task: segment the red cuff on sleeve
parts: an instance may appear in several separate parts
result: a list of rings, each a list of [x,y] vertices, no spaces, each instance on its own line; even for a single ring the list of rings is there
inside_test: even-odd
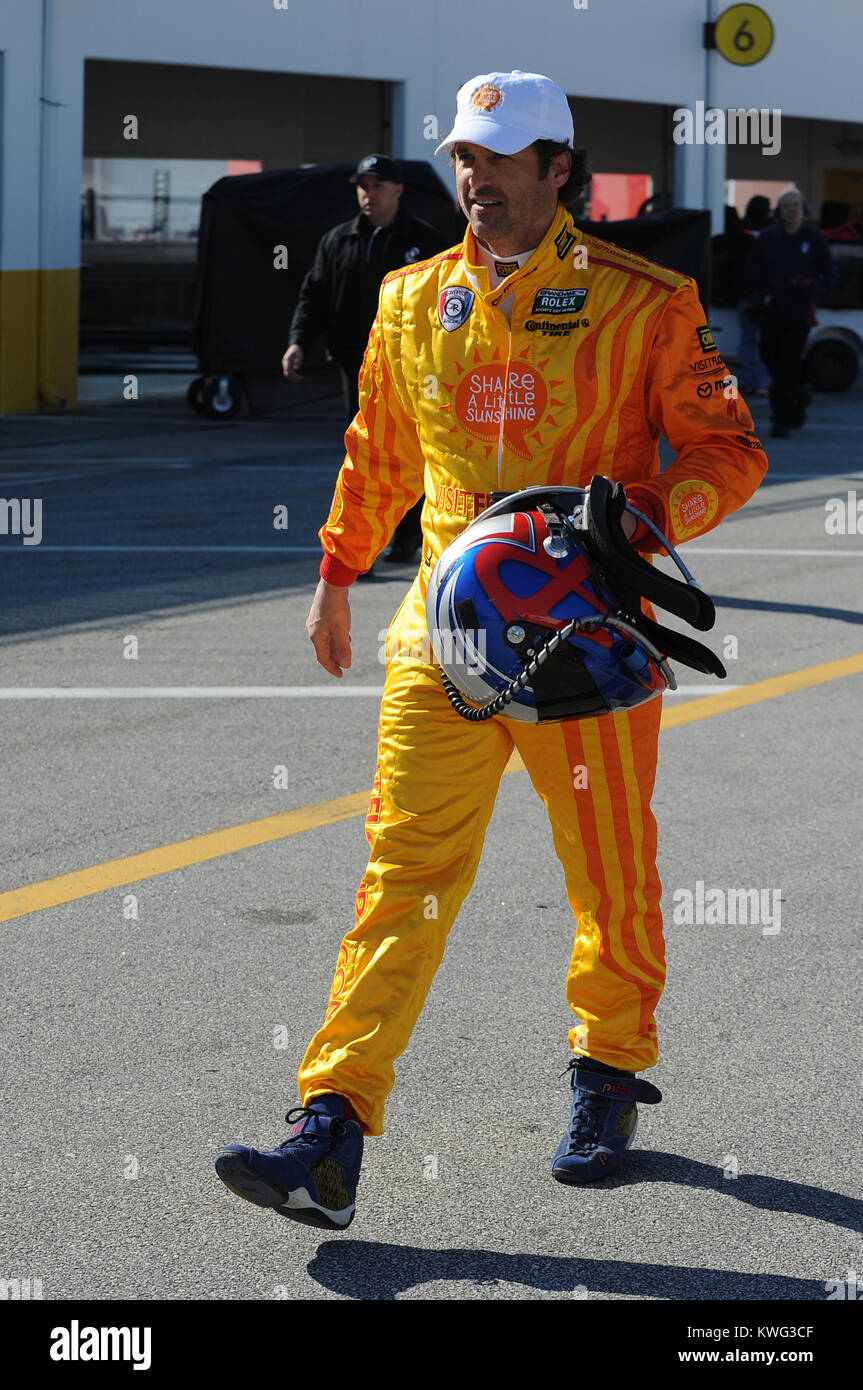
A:
[[[641,511],[662,531],[666,533],[666,520],[661,500],[647,488],[638,484],[625,484],[624,489],[627,498],[637,509]],[[664,550],[661,543],[643,522],[637,521],[635,530],[629,542],[637,548],[650,552]]]
[[[322,559],[319,569],[320,576],[327,582],[342,587],[347,587],[353,583],[359,572],[350,569],[332,555],[325,553]]]

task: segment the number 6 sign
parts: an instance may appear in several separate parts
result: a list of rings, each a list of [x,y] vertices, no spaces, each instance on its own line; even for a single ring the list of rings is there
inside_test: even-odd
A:
[[[743,3],[733,5],[719,16],[714,25],[713,43],[722,56],[736,65],[750,65],[758,62],[766,56],[772,45],[774,32],[772,22],[767,14],[758,5]]]

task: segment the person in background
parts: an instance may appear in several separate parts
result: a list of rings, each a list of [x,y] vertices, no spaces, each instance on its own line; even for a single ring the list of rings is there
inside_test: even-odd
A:
[[[769,376],[760,354],[759,345],[759,329],[760,307],[749,296],[745,270],[752,251],[753,242],[771,222],[770,201],[765,195],[754,195],[749,201],[732,249],[732,274],[736,293],[740,296],[738,306],[740,337],[738,350],[739,364],[739,389],[746,394],[767,397]]]
[[[391,271],[426,259],[446,248],[446,241],[434,227],[404,210],[400,202],[403,191],[401,170],[395,161],[382,154],[369,154],[360,160],[350,182],[356,186],[359,215],[330,229],[319,242],[313,265],[304,278],[290,328],[290,342],[282,360],[283,373],[289,380],[302,381],[301,368],[313,344],[323,335],[340,371],[346,410],[351,421],[359,410],[358,377],[370,331],[376,312],[381,280]],[[421,544],[420,518],[423,502],[421,497],[397,528],[385,559],[395,562],[410,562]]]
[[[773,437],[786,437],[805,423],[808,396],[802,377],[802,357],[810,328],[817,322],[814,311],[813,292],[832,283],[834,272],[829,245],[813,225],[804,220],[804,197],[798,189],[790,189],[781,195],[777,204],[778,221],[763,231],[756,240],[749,266],[750,297],[761,304],[761,355],[770,375],[769,392],[773,415]]]

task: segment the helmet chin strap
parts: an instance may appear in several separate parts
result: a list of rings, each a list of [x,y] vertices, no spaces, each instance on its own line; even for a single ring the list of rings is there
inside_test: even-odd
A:
[[[501,713],[526,686],[544,662],[561,643],[575,631],[591,630],[601,626],[607,619],[601,615],[594,619],[572,619],[562,629],[554,631],[534,653],[529,663],[504,691],[483,706],[476,707],[468,704],[443,669],[439,668],[444,689],[454,709],[464,718],[472,722],[481,722]]]
[[[439,667],[443,686],[453,708],[465,719],[472,722],[482,722],[502,712],[525,687],[556,648],[574,632],[592,631],[604,626],[611,626],[638,642],[657,663],[670,689],[677,689],[676,677],[661,652],[635,627],[617,615],[607,613],[590,619],[572,619],[562,628],[553,632],[535,652],[525,669],[494,699],[479,707],[468,704],[445,671]]]

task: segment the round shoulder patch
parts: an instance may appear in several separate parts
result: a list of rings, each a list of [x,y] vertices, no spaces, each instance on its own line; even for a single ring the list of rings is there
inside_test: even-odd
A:
[[[669,499],[669,507],[673,537],[678,540],[699,532],[713,520],[719,508],[719,498],[716,489],[710,484],[702,480],[689,479],[678,483],[673,487]]]

